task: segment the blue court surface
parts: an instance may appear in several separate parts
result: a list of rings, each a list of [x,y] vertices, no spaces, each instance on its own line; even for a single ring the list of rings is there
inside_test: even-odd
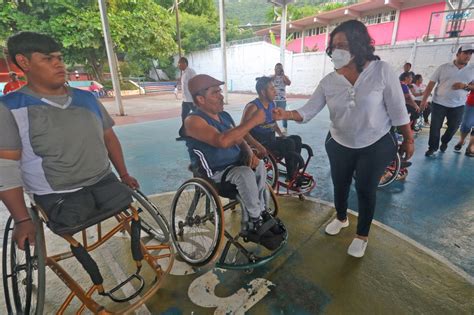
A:
[[[378,191],[375,219],[405,235],[444,257],[473,277],[474,275],[474,179],[474,159],[452,151],[457,140],[456,136],[445,153],[438,153],[429,159],[424,156],[428,140],[428,127],[417,135],[415,146],[416,150],[406,181],[397,181]],[[139,179],[143,191],[148,194],[175,191],[191,174],[188,170],[189,160],[185,143],[175,141],[181,118],[174,118],[114,127],[123,146],[129,172]],[[311,192],[311,196],[328,202],[333,202],[333,195],[329,164],[324,147],[324,140],[329,128],[328,110],[324,110],[308,124],[289,123],[289,133],[301,135],[304,142],[312,146],[315,156],[310,162],[309,171],[317,180],[317,187]],[[237,123],[240,119],[243,106],[232,106],[227,108]],[[356,192],[352,188],[348,207],[357,211]],[[289,107],[293,109],[302,105],[304,100],[289,102]]]

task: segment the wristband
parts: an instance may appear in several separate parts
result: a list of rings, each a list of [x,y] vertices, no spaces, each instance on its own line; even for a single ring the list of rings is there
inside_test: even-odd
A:
[[[128,173],[124,173],[126,174],[120,175],[121,180],[122,179],[125,177],[130,175]]]
[[[403,142],[411,144],[414,144],[414,139],[412,138],[410,139],[404,139]]]
[[[31,221],[32,220],[31,217],[26,217],[28,218],[19,219],[21,220],[15,221],[16,226],[17,225],[23,223],[27,221]]]

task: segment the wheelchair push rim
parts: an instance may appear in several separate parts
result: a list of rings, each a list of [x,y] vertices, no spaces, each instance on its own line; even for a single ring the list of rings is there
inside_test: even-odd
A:
[[[36,214],[32,211],[29,211],[36,228],[36,245],[32,246],[28,243],[24,251],[19,249],[16,243],[12,238],[14,223],[12,216],[7,221],[4,235],[2,257],[2,272],[4,291],[4,296],[8,314],[43,314],[45,295],[45,266],[44,237],[42,227]]]

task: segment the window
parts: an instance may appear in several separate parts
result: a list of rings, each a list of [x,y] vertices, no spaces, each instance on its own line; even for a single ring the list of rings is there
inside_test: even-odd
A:
[[[321,26],[319,27],[318,27],[306,30],[306,36],[312,36],[326,33],[326,26]]]
[[[361,19],[362,22],[367,25],[378,24],[383,23],[390,22],[395,20],[396,13],[395,9],[390,11],[386,11],[386,12],[369,15],[366,16]]]
[[[301,38],[302,36],[302,32],[295,32],[291,33],[293,34],[293,39]]]

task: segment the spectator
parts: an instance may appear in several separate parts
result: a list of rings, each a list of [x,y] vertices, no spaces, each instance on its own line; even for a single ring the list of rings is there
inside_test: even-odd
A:
[[[188,115],[194,108],[192,96],[189,91],[188,83],[190,79],[196,75],[195,71],[188,66],[188,61],[186,57],[181,57],[178,62],[178,68],[182,71],[180,80],[181,82],[182,92],[183,98],[181,116],[182,120],[182,124],[179,130],[179,137],[176,138],[177,141],[181,141],[185,140],[184,135],[184,120]]]
[[[349,193],[354,171],[357,175],[355,185],[358,197],[359,212],[356,236],[348,249],[348,254],[355,257],[363,257],[367,246],[369,232],[375,209],[377,187],[386,167],[395,158],[398,146],[397,141],[390,131],[393,126],[398,126],[404,138],[399,150],[406,161],[412,156],[414,149],[414,140],[410,127],[404,99],[397,76],[387,63],[376,59],[374,52],[373,42],[365,26],[361,21],[351,20],[342,23],[331,32],[327,52],[334,64],[335,71],[324,77],[307,103],[300,109],[288,111],[278,108],[274,109],[274,119],[288,119],[306,123],[314,117],[327,105],[330,115],[331,123],[325,146],[329,158],[334,190],[334,200],[337,216],[324,230],[330,235],[337,235],[342,228],[349,226],[347,215]]]
[[[439,148],[441,152],[445,152],[450,141],[456,132],[461,122],[466,98],[469,88],[468,84],[474,80],[474,65],[468,65],[474,50],[474,44],[466,44],[459,47],[454,61],[442,65],[437,68],[425,90],[421,104],[421,110],[427,109],[427,100],[436,84],[432,100],[431,109],[431,121],[428,148],[424,156],[432,156]],[[447,120],[447,128],[440,140],[440,131],[445,117]]]
[[[413,81],[414,79],[415,74],[412,70],[411,72],[412,64],[408,62],[406,62],[403,67],[404,71],[403,73],[406,73],[410,75],[412,79]]]
[[[11,72],[9,73],[10,81],[4,86],[3,93],[4,94],[6,94],[16,90],[25,85],[26,85],[26,82],[19,80],[16,73],[15,72]]]
[[[421,105],[421,101],[423,97],[424,90],[425,90],[427,85],[423,84],[423,79],[422,75],[418,74],[416,74],[410,89],[411,93],[414,97],[415,103],[419,106]],[[427,106],[423,111],[424,126],[429,126],[429,122],[428,118],[430,114],[431,110],[431,108],[430,103],[427,103]]]
[[[408,112],[410,115],[411,128],[414,129],[414,126],[416,121],[419,117],[420,109],[418,105],[417,105],[411,95],[409,86],[410,86],[412,82],[412,78],[410,74],[407,72],[405,72],[400,75],[399,80],[400,78],[401,87],[404,95],[406,107]]]
[[[466,106],[460,130],[461,134],[459,142],[454,147],[455,152],[460,152],[467,136],[470,131],[471,135],[470,140],[468,147],[466,148],[465,155],[469,157],[474,157],[474,84],[472,81],[468,86],[470,92],[467,98],[466,102]]]
[[[272,77],[273,84],[276,90],[275,102],[276,106],[285,110],[287,105],[286,98],[286,86],[292,85],[290,79],[284,74],[284,70],[281,63],[277,63],[275,66],[275,73]],[[283,134],[286,134],[288,126],[287,124],[287,120],[283,120],[282,125],[283,128],[281,130]]]
[[[99,98],[100,95],[99,94],[101,88],[93,81],[91,81],[91,83],[89,87],[89,91],[97,98]]]

